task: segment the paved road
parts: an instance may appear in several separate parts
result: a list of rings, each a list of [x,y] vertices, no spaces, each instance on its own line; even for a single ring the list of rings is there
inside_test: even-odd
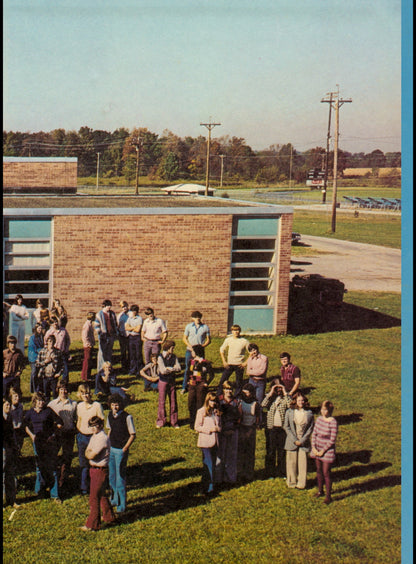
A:
[[[306,235],[302,235],[301,241],[305,245],[324,253],[316,256],[292,256],[291,271],[291,278],[296,274],[319,274],[326,277],[335,278],[343,282],[347,290],[386,291],[401,292],[401,250],[378,246]],[[307,254],[307,246],[304,253]]]

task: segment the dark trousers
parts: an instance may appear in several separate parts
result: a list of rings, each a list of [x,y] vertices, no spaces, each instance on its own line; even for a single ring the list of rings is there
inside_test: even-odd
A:
[[[101,521],[100,508],[103,514],[103,521],[108,523],[115,520],[114,514],[109,500],[105,492],[108,479],[108,468],[106,467],[101,468],[91,467],[89,472],[90,478],[90,494],[89,498],[90,512],[86,524],[87,527],[94,530],[99,530]]]
[[[238,470],[238,477],[243,480],[252,480],[254,477],[255,453],[256,447],[256,425],[251,426],[241,425],[240,424],[238,436],[238,460],[237,464]]]
[[[268,475],[272,477],[278,476],[282,477],[286,476],[286,452],[284,448],[286,437],[286,433],[282,427],[274,427],[271,429],[265,428],[266,447],[265,464],[265,468]]]
[[[316,466],[317,472],[317,478],[318,490],[323,493],[323,487],[325,482],[326,495],[327,499],[331,497],[332,483],[331,474],[330,472],[332,464],[331,462],[325,462],[316,458],[315,459]]]
[[[60,470],[58,484],[61,488],[69,474],[72,462],[73,454],[73,450],[75,438],[75,431],[62,431],[57,435],[57,439],[58,453],[62,448],[62,453],[60,459]]]
[[[130,363],[129,358],[129,345],[128,336],[119,335],[118,340],[119,338],[120,351],[121,361],[121,365],[123,372],[127,373],[128,372]]]
[[[6,376],[8,377],[3,377],[3,398],[7,396],[9,391],[10,387],[16,387],[20,388],[20,377],[10,376]]]
[[[84,382],[91,378],[92,360],[93,362],[92,355],[93,351],[92,347],[83,347],[84,355],[81,374],[81,380]]]
[[[224,382],[229,379],[232,373],[235,372],[236,376],[236,385],[235,396],[238,396],[241,392],[243,381],[244,368],[237,365],[228,365],[223,371],[217,390],[217,394],[220,395],[222,394],[222,387]]]
[[[195,421],[196,415],[197,410],[203,406],[206,395],[208,390],[208,386],[203,382],[199,382],[195,385],[189,385],[188,390],[188,407],[190,418],[190,428],[193,429]]]
[[[130,374],[139,375],[140,371],[143,366],[142,347],[142,341],[140,335],[129,335],[128,338],[129,355],[130,359],[130,365],[129,372]]]
[[[54,399],[58,397],[57,388],[58,378],[52,377],[43,377],[42,382],[43,392],[47,401],[48,402],[49,402],[51,392]]]

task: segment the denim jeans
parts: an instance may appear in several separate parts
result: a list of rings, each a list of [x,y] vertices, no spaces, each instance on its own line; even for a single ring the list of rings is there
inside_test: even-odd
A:
[[[129,355],[130,361],[129,374],[138,376],[141,368],[143,367],[142,348],[142,341],[140,335],[129,335],[128,338]]]
[[[58,490],[58,481],[57,458],[56,456],[57,452],[56,442],[47,443],[46,441],[35,441],[33,445],[36,467],[36,473],[35,492],[36,494],[48,487],[50,488],[50,497],[55,498],[59,497]]]
[[[30,392],[33,393],[39,391],[39,381],[37,377],[38,368],[36,366],[36,362],[31,362],[30,364],[31,368],[30,385]]]
[[[119,513],[126,511],[126,478],[128,453],[123,452],[123,449],[111,447],[110,449],[109,464],[109,481],[112,492],[112,496],[110,501],[112,506],[116,506]]]
[[[114,337],[104,333],[99,336],[99,353],[97,361],[97,371],[101,370],[103,362],[112,362],[112,357],[114,341]]]
[[[217,456],[217,446],[209,448],[201,448],[203,461],[203,469],[202,482],[204,489],[205,493],[210,493],[214,491],[215,472]]]
[[[81,472],[81,489],[82,493],[87,493],[89,485],[89,462],[85,455],[86,447],[87,449],[91,436],[92,435],[86,435],[79,432],[78,431],[77,438],[78,453],[79,459],[79,464]]]

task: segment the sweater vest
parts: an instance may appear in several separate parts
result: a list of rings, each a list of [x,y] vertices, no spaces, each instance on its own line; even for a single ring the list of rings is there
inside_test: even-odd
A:
[[[123,411],[115,418],[111,412],[108,417],[111,431],[110,434],[110,445],[115,448],[122,449],[125,445],[129,439],[130,435],[126,421],[129,414]]]

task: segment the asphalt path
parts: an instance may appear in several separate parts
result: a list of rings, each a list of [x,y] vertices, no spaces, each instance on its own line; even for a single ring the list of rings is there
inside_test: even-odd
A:
[[[291,279],[294,275],[319,274],[328,278],[334,278],[343,282],[347,290],[353,290],[401,292],[401,250],[373,245],[306,235],[302,235],[301,242],[305,247],[305,256],[293,256],[291,263]],[[307,256],[307,248],[323,252],[315,256]]]

